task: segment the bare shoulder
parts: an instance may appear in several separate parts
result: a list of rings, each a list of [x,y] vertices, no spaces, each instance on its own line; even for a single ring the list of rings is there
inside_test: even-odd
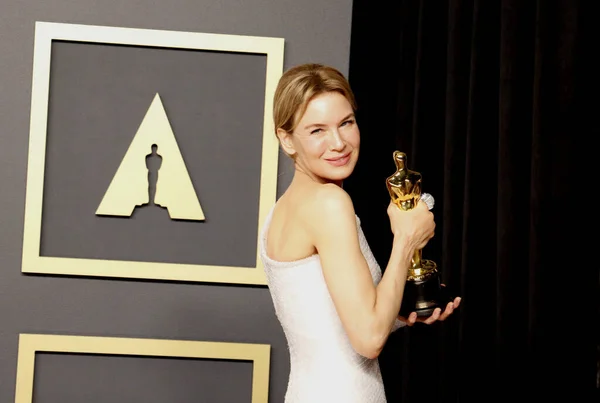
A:
[[[338,186],[331,184],[326,184],[313,188],[304,209],[304,214],[311,218],[308,222],[310,222],[310,229],[320,232],[337,229],[338,231],[349,226],[355,226],[355,210],[351,199],[347,192]]]

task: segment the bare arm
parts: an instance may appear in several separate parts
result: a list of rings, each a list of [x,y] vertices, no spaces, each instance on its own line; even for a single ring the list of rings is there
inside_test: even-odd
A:
[[[354,348],[361,355],[371,358],[378,357],[395,323],[400,308],[407,272],[416,243],[412,237],[399,231],[395,233],[390,258],[383,276],[378,285],[374,285],[369,269],[360,248],[353,205],[348,195],[340,188],[333,186],[324,186],[313,200],[314,206],[311,210],[313,218],[309,225],[309,233],[319,254],[322,263],[325,280],[339,316]]]

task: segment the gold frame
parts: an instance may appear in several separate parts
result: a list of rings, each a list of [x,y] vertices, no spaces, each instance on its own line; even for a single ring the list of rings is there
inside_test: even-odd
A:
[[[156,357],[175,357],[253,361],[252,388],[252,403],[268,403],[270,360],[270,345],[260,344],[153,339],[125,338],[81,336],[29,334],[20,334],[17,367],[15,403],[32,403],[33,399],[35,364],[35,356],[36,352],[87,354],[101,354],[108,355]]]
[[[22,260],[22,272],[48,274],[129,278],[183,281],[266,285],[266,279],[259,253],[260,232],[270,209],[276,200],[278,157],[278,144],[274,133],[272,117],[272,104],[275,88],[283,70],[284,38],[275,38],[124,28],[41,22],[36,22],[32,85],[29,149]],[[267,54],[265,99],[259,205],[255,268],[244,267],[89,259],[49,257],[40,256],[40,251],[48,102],[50,78],[51,44],[53,40],[64,40],[81,42],[205,50]]]

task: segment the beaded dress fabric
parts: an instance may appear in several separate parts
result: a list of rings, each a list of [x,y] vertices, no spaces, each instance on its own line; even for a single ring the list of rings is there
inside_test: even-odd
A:
[[[353,349],[332,301],[323,276],[319,255],[317,254],[299,260],[287,262],[276,261],[268,257],[266,250],[267,241],[266,237],[273,212],[272,208],[261,231],[260,252],[276,314],[286,336],[290,357],[290,370],[285,403],[385,403],[386,399],[378,359],[369,359],[359,354]],[[374,284],[378,284],[382,276],[381,270],[369,247],[360,225],[360,219],[356,217],[357,226],[361,250],[368,264]],[[392,332],[405,324],[396,320]]]

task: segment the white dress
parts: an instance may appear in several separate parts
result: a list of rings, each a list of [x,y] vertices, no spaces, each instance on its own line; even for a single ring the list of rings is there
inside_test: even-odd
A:
[[[260,252],[276,314],[287,340],[290,357],[290,374],[284,403],[385,403],[386,399],[378,359],[369,359],[357,353],[351,345],[331,299],[323,275],[318,254],[300,260],[289,262],[280,262],[269,258],[266,252],[267,234],[272,215],[272,209],[261,232]],[[382,277],[381,270],[369,247],[360,225],[360,219],[356,217],[361,250],[368,264],[374,284],[378,284]],[[396,320],[392,332],[405,324]]]

